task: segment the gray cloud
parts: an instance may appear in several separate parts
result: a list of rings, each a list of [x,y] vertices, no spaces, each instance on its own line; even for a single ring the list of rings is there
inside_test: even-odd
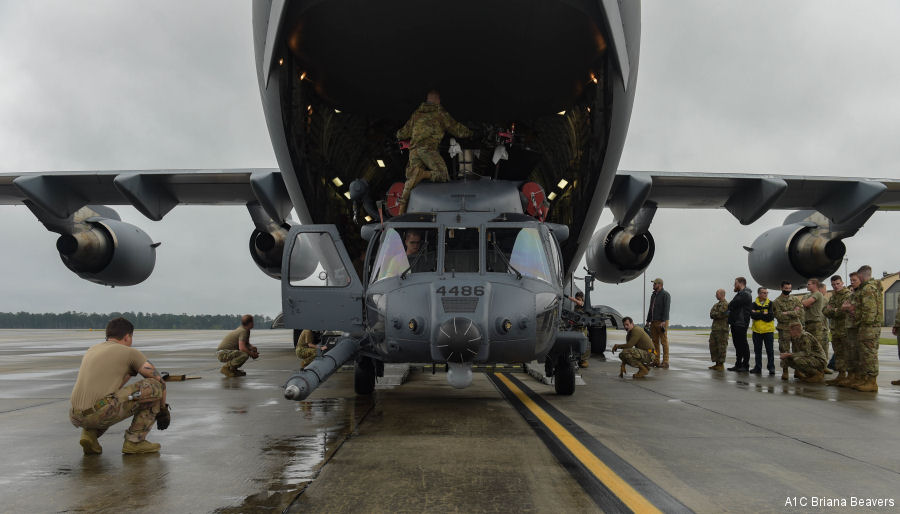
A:
[[[643,2],[642,54],[634,115],[621,165],[622,169],[900,177],[900,95],[899,4],[888,1],[846,2],[828,1],[762,2],[664,1]],[[244,1],[162,2],[45,2],[0,3],[0,171],[98,169],[273,167],[275,163],[262,114],[253,65],[249,5]],[[160,223],[149,222],[131,208],[119,208],[123,218],[142,227],[160,242],[156,272],[140,287],[111,289],[84,282],[66,270],[53,249],[54,240],[24,207],[0,207],[0,282],[4,283],[0,311],[137,310],[159,312],[258,312],[274,314],[281,310],[278,284],[257,271],[246,250],[251,224],[243,208],[178,207]],[[745,228],[724,211],[665,211],[659,212],[652,228],[658,250],[647,277],[663,276],[673,297],[673,323],[704,323],[716,287],[729,287],[735,275],[749,276],[743,245],[782,221],[787,212],[771,213]],[[850,268],[869,262],[877,272],[900,269],[899,247],[886,238],[896,233],[897,213],[877,213],[848,245]],[[640,279],[626,285],[600,285],[592,298],[639,318],[644,285]]]

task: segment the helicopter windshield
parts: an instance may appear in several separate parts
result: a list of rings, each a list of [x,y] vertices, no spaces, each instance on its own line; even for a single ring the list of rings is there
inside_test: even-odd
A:
[[[535,228],[510,228],[508,229],[491,229],[488,234],[487,271],[491,272],[519,274],[529,277],[552,283],[552,271],[539,231]]]
[[[401,275],[408,270],[410,273],[429,272],[436,272],[436,255],[435,251],[436,230],[419,228],[399,229],[390,228],[386,230],[372,268],[371,283],[388,278]]]

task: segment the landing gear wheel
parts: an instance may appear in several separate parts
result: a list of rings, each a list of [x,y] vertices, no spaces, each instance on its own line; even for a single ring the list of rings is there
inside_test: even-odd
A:
[[[357,395],[371,395],[375,388],[376,378],[375,363],[370,357],[362,357],[356,364],[354,379],[354,389]]]
[[[574,363],[566,356],[560,356],[557,362],[554,374],[554,385],[556,393],[560,395],[572,395],[575,390],[575,370]]]

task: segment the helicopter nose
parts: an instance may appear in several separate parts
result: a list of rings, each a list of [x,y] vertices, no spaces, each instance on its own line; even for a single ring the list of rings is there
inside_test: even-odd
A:
[[[449,362],[471,362],[477,354],[483,339],[482,333],[478,326],[470,319],[463,317],[455,317],[446,321],[441,325],[435,346],[443,357]]]

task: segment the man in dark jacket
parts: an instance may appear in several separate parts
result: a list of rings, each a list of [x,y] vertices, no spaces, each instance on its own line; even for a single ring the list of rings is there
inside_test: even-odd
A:
[[[663,280],[660,278],[655,278],[652,283],[653,291],[650,300],[650,305],[647,316],[647,320],[650,325],[650,334],[655,351],[653,365],[662,368],[669,368],[669,351],[667,334],[671,299],[669,293],[663,289]],[[660,362],[660,355],[662,355],[662,362]],[[662,347],[662,353],[660,353],[660,347]]]
[[[750,322],[750,314],[752,307],[752,297],[746,286],[746,279],[742,277],[736,277],[733,290],[737,293],[729,304],[729,316],[728,321],[731,328],[732,339],[736,355],[736,364],[727,370],[748,372],[750,355],[749,346],[747,339],[747,332]]]

